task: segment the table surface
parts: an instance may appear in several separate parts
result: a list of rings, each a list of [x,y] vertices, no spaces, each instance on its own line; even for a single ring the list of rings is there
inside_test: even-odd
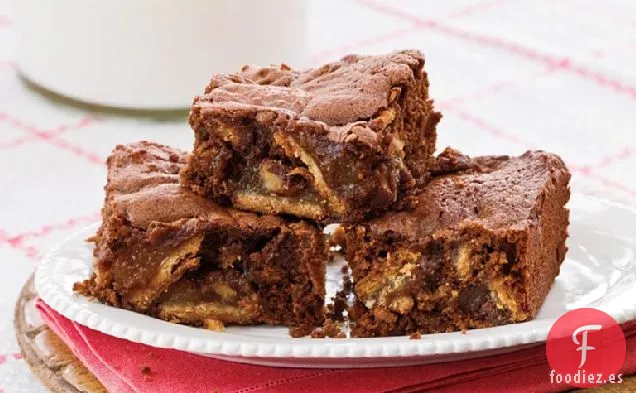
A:
[[[459,1],[381,0],[318,0],[311,3],[310,46],[316,64],[350,53],[380,53],[403,48],[420,48],[425,52],[433,97],[445,115],[439,128],[439,148],[450,145],[470,154],[518,154],[528,149],[543,149],[561,154],[573,173],[572,190],[630,202],[636,198],[636,184],[631,180],[636,166],[636,4],[634,0],[463,0]],[[145,139],[190,149],[193,137],[184,118],[165,120],[114,115],[72,107],[46,98],[26,87],[19,78],[14,56],[18,38],[9,0],[0,0],[0,261],[7,267],[0,276],[0,393],[46,391],[29,371],[15,343],[12,320],[15,297],[38,261],[50,247],[84,225],[97,220],[102,202],[105,173],[104,159],[115,144]]]

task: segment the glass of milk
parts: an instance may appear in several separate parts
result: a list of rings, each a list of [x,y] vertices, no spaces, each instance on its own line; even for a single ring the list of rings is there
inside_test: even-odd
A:
[[[20,34],[18,64],[21,74],[30,82],[60,95],[87,103],[120,108],[164,110],[188,108],[194,95],[201,94],[213,73],[238,71],[243,64],[266,65],[284,63],[297,67],[307,66],[307,2],[296,0],[17,0],[15,5]]]

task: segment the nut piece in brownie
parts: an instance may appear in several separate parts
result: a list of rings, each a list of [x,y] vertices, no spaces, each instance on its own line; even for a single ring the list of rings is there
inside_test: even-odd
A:
[[[417,198],[419,203],[414,211],[390,212],[379,218],[357,224],[348,225],[346,229],[346,251],[353,278],[356,302],[351,312],[353,336],[364,337],[444,332],[521,322],[535,317],[558,273],[565,256],[569,211],[564,207],[569,199],[569,173],[559,156],[540,151],[530,151],[518,157],[477,157],[470,166],[460,161],[442,163],[438,176],[434,177]],[[454,173],[441,169],[463,166],[468,169]],[[449,159],[461,159],[450,154]]]
[[[174,322],[219,329],[225,324],[252,324],[263,323],[293,326],[320,326],[323,320],[325,264],[327,260],[327,244],[321,230],[305,222],[295,222],[272,216],[262,216],[221,207],[178,186],[179,173],[185,162],[185,154],[175,149],[147,142],[117,146],[108,159],[108,177],[102,227],[94,237],[94,273],[91,278],[74,286],[77,291],[106,303]]]
[[[190,114],[190,122],[195,134],[194,151],[182,173],[182,182],[197,193],[236,208],[265,213],[286,214],[327,222],[354,221],[374,213],[380,213],[399,201],[406,201],[413,190],[425,182],[435,148],[436,126],[440,118],[428,96],[428,82],[422,54],[414,50],[405,50],[381,56],[346,56],[342,60],[309,70],[295,71],[284,65],[277,67],[244,67],[240,73],[213,77],[203,96],[195,98]]]

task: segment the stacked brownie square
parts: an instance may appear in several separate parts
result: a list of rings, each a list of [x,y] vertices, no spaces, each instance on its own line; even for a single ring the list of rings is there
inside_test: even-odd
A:
[[[384,56],[348,56],[338,62],[299,72],[286,67],[246,67],[238,74],[213,76],[204,96],[195,99],[189,120],[195,133],[194,151],[182,175],[183,184],[199,194],[241,209],[266,213],[294,215],[323,223],[361,220],[370,215],[378,214],[407,199],[426,179],[435,148],[435,128],[440,118],[428,96],[428,81],[423,69],[424,59],[417,51],[403,51]]]
[[[434,158],[437,123],[441,117],[429,96],[423,56],[417,51],[400,51],[382,56],[348,56],[337,62],[301,72],[285,67],[244,67],[239,73],[214,76],[202,96],[195,98],[189,117],[196,139],[192,154],[149,142],[116,147],[108,160],[108,178],[102,225],[95,237],[95,274],[75,287],[78,291],[101,301],[174,322],[219,329],[226,324],[279,324],[297,328],[318,327],[324,323],[325,267],[330,258],[323,225],[341,222],[345,231],[346,259],[352,272],[354,301],[349,310],[352,336],[363,337],[451,331],[525,321],[534,317],[546,296],[564,258],[568,223],[569,173],[558,156],[536,150],[517,157],[498,156],[470,158],[450,148]]]

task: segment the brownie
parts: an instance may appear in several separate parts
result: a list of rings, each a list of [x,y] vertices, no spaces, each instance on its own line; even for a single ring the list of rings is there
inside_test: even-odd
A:
[[[564,206],[569,198],[569,172],[559,156],[540,151],[530,151],[518,157],[498,156],[479,157],[469,162],[453,154],[438,162],[438,173],[417,197],[418,205],[414,211],[388,212],[383,217],[345,226],[346,252],[354,283],[355,303],[350,313],[352,334],[357,337],[367,337],[455,331],[521,322],[535,317],[559,271],[565,255],[569,211]]]
[[[284,65],[276,67],[259,67],[245,66],[239,73],[213,76],[203,95],[195,98],[189,119],[195,134],[194,151],[181,175],[183,183],[198,194],[240,209],[270,214],[287,214],[324,222],[352,222],[408,202],[408,196],[425,183],[435,147],[436,127],[441,115],[435,111],[428,95],[428,82],[422,54],[414,50],[403,50],[380,56],[349,55],[339,61],[308,70],[296,71]]]
[[[96,298],[102,302],[169,321],[221,330],[225,324],[278,324],[292,326],[321,326],[323,321],[325,266],[328,257],[327,242],[320,228],[305,222],[266,215],[259,215],[222,207],[179,186],[179,172],[186,162],[186,154],[170,147],[147,142],[117,146],[107,160],[108,176],[102,226],[91,240],[95,243],[94,256],[94,273],[90,279],[75,285],[77,292]]]

